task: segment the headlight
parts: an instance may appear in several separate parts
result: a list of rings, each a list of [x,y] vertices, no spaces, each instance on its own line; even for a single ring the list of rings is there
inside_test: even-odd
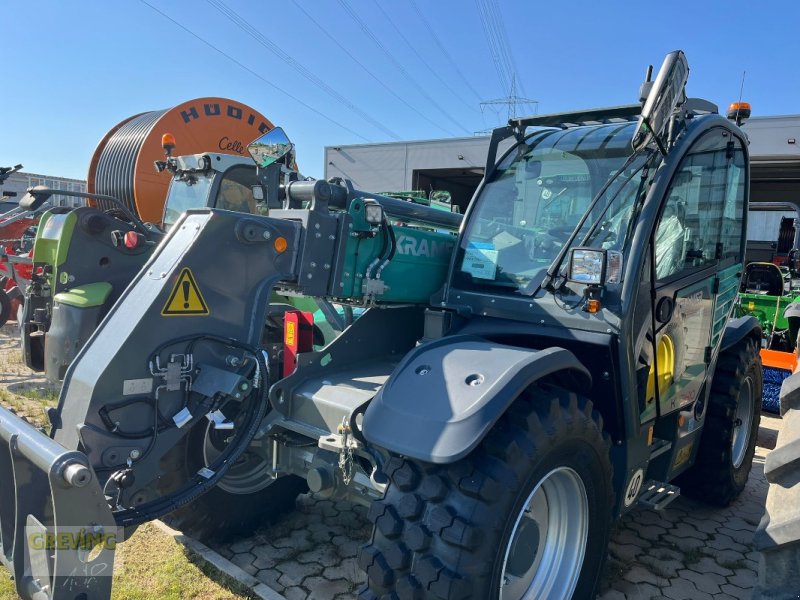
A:
[[[365,214],[365,220],[372,225],[378,225],[383,222],[384,218],[383,209],[381,205],[373,200],[371,201],[365,200],[364,204]]]

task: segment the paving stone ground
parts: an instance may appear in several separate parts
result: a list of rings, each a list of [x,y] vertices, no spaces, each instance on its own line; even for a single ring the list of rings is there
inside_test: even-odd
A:
[[[635,510],[615,525],[608,551],[609,555],[600,600],[745,600],[750,598],[757,578],[758,556],[752,545],[753,533],[764,511],[767,487],[763,472],[766,453],[774,447],[781,419],[763,415],[753,468],[745,491],[730,507],[722,509],[681,497],[663,511]],[[357,551],[370,534],[365,508],[347,502],[326,500],[305,494],[298,499],[297,510],[279,523],[259,531],[253,536],[215,547],[218,552],[290,600],[353,600],[366,578],[357,565]]]

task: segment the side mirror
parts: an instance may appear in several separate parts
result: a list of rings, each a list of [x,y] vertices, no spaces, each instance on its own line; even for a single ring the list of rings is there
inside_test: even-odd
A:
[[[575,248],[571,250],[567,280],[577,283],[592,286],[602,286],[608,283],[612,284],[621,282],[622,268],[622,253],[615,251],[592,248]]]
[[[248,151],[258,167],[264,168],[282,159],[293,151],[294,146],[288,138],[281,127],[276,127],[271,130],[248,145]]]
[[[44,203],[48,201],[54,191],[42,186],[36,186],[35,188],[30,188],[20,201],[19,206],[23,209],[29,211],[34,211],[41,207]]]

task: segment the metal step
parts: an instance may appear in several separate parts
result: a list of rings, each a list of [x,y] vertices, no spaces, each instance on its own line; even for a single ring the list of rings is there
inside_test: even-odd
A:
[[[680,488],[671,484],[649,480],[644,484],[637,500],[640,505],[653,510],[662,510],[680,495]]]
[[[654,460],[653,459],[668,451],[672,448],[672,442],[663,439],[655,438],[650,448],[650,460]]]

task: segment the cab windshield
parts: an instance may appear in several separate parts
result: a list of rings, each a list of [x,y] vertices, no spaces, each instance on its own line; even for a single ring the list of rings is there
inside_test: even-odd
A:
[[[191,185],[185,180],[174,179],[170,186],[164,214],[164,225],[167,229],[176,222],[182,213],[190,209],[207,207],[207,199],[216,173],[212,173],[208,175],[196,175]]]
[[[631,231],[633,207],[643,181],[639,175],[648,156],[644,153],[630,160],[631,140],[636,124],[625,123],[536,132],[510,150],[476,199],[468,226],[458,251],[454,283],[459,287],[531,293],[539,284],[596,196],[616,173],[620,173],[605,190],[572,244],[623,251]]]

